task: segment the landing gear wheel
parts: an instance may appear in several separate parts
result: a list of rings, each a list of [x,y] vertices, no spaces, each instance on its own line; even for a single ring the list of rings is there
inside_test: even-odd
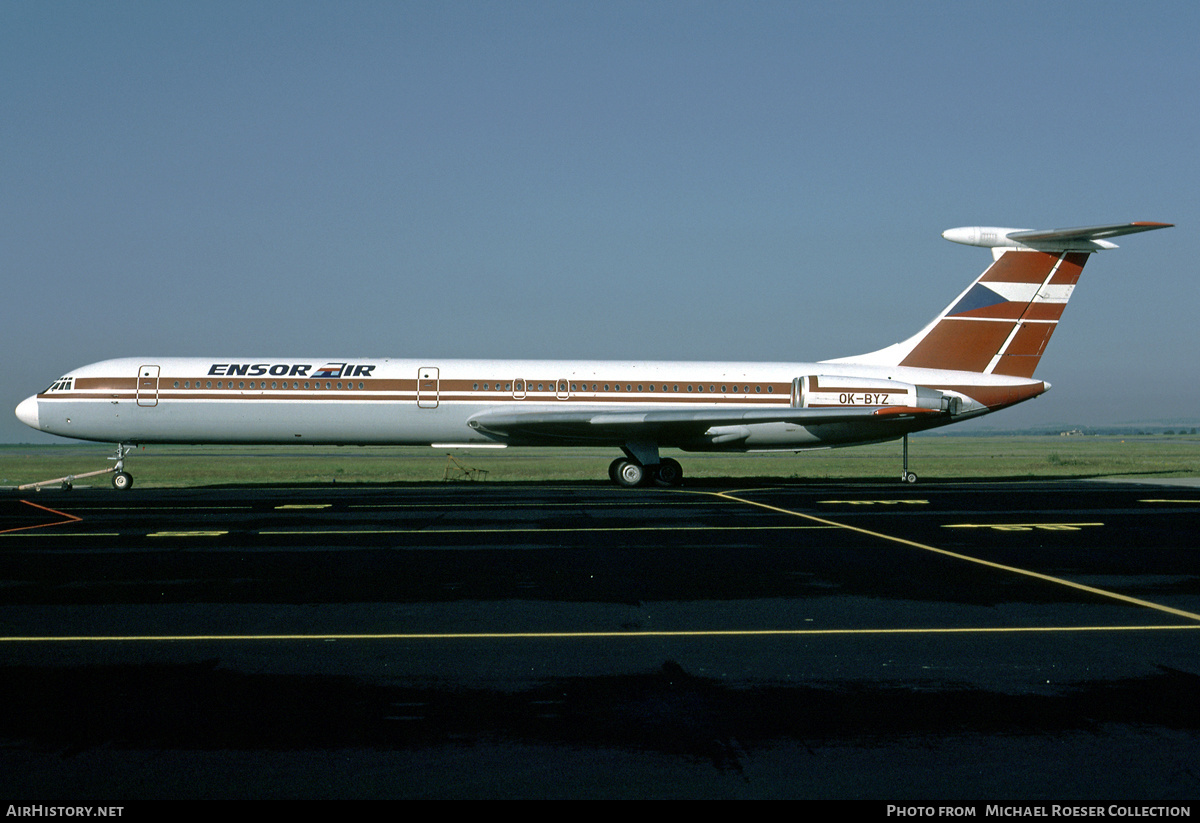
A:
[[[911,484],[917,482],[917,475],[912,472],[905,472],[901,479],[903,482]]]
[[[133,483],[133,478],[129,473],[121,471],[114,474],[112,481],[113,488],[119,491],[125,491],[132,487]]]
[[[622,464],[626,462],[625,458],[618,458],[611,461],[608,471],[610,480],[615,484],[619,484],[618,474]]]
[[[615,470],[610,469],[610,473],[614,473],[614,481],[619,485],[627,487],[634,487],[640,485],[645,478],[646,474],[644,467],[629,460],[621,459],[614,464]]]
[[[656,474],[655,481],[659,486],[674,487],[682,485],[683,473],[682,468],[678,461],[670,458],[663,458],[660,463]]]

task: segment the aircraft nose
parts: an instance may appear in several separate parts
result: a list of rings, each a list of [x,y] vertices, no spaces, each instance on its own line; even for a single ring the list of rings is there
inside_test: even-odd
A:
[[[35,429],[39,429],[39,418],[38,401],[36,395],[27,398],[20,403],[16,408],[16,415],[19,420],[25,424]]]

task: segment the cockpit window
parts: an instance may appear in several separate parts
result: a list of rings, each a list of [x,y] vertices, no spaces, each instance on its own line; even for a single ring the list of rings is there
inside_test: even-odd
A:
[[[60,378],[49,386],[43,393],[48,393],[58,391],[71,391],[73,384],[73,378],[68,376]]]

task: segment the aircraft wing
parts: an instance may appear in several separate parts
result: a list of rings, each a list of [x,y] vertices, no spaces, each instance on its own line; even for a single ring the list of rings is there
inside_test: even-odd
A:
[[[946,413],[938,410],[903,406],[812,408],[793,408],[742,410],[724,410],[720,409],[612,412],[603,410],[574,411],[484,412],[470,418],[468,423],[472,428],[501,437],[527,441],[566,441],[623,442],[632,438],[671,441],[708,435],[722,438],[719,442],[743,439],[749,435],[746,425],[781,422],[804,426],[873,421],[880,422],[910,420],[918,416]]]

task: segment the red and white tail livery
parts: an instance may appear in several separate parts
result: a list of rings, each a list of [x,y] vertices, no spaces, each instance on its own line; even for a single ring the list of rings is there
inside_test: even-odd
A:
[[[1172,224],[1143,222],[1082,228],[1041,231],[980,227],[949,229],[942,236],[954,242],[992,248],[995,262],[927,326],[908,340],[876,352],[835,361],[953,370],[1031,378],[1092,251],[1117,248],[1105,238],[1168,227]]]

